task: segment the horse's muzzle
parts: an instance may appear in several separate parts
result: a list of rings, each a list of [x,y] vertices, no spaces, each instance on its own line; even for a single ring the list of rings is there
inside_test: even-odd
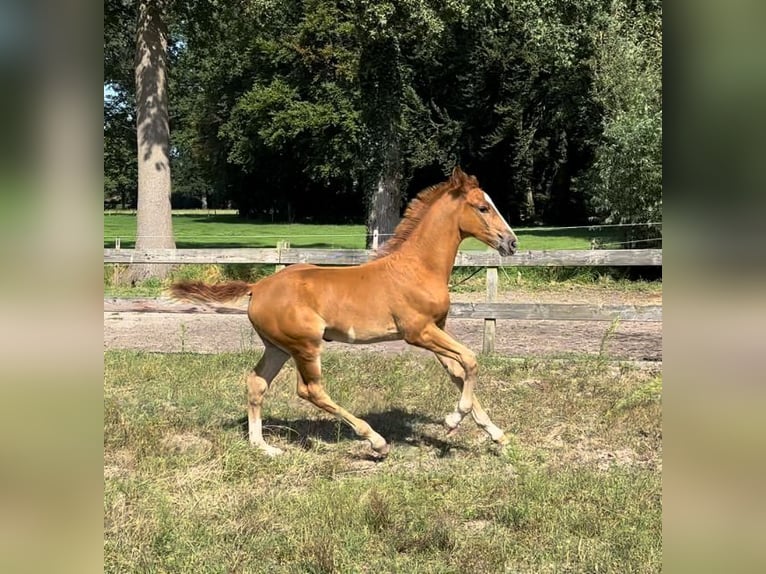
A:
[[[497,248],[498,251],[501,256],[509,256],[515,254],[518,248],[518,242],[516,237],[511,235],[500,239]]]

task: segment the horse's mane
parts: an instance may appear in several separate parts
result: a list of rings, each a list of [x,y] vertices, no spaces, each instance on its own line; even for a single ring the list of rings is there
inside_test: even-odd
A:
[[[380,259],[398,250],[409,237],[422,220],[424,215],[436,201],[447,193],[456,191],[467,181],[479,185],[475,177],[467,175],[457,171],[449,180],[426,188],[419,192],[409,203],[401,220],[395,229],[392,237],[375,252],[373,259]]]

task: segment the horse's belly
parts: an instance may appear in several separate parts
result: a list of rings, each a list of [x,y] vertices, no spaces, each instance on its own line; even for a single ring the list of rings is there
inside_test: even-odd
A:
[[[334,341],[353,344],[367,344],[397,340],[403,338],[394,325],[389,328],[378,330],[372,330],[352,327],[341,329],[339,328],[327,327],[322,338],[326,341]]]

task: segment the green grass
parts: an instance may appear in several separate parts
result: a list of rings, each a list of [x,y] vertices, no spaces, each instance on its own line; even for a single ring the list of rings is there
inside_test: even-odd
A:
[[[217,215],[196,214],[173,215],[173,231],[177,248],[198,248],[209,247],[213,248],[236,247],[275,247],[279,240],[288,240],[293,247],[332,248],[364,248],[365,240],[365,227],[361,225],[268,224],[252,222],[231,214]],[[130,248],[134,245],[136,233],[136,217],[128,214],[112,214],[104,216],[104,247],[114,247],[116,238],[120,238],[121,248]]]
[[[245,415],[244,373],[257,360],[257,353],[204,355],[106,352],[104,358],[104,572],[180,572],[658,572],[661,567],[661,380],[658,374],[590,359],[513,361],[499,357],[482,357],[478,392],[492,419],[514,435],[511,447],[496,448],[467,418],[456,435],[446,438],[440,421],[456,402],[458,394],[434,360],[418,355],[327,354],[323,362],[329,391],[338,402],[364,418],[394,445],[388,459],[380,464],[366,459],[370,448],[343,425],[294,396],[294,370],[289,364],[276,379],[264,408],[266,439],[286,452],[273,460],[250,448],[243,436]]]
[[[361,225],[268,224],[251,222],[232,214],[209,214],[205,212],[194,214],[186,213],[173,215],[173,231],[177,248],[232,247],[275,247],[278,241],[286,240],[294,247],[361,249],[365,247],[365,227]],[[559,249],[589,249],[593,239],[603,242],[620,241],[620,237],[610,230],[596,230],[582,229],[558,230],[540,229],[517,229],[521,249],[528,250]],[[134,245],[136,233],[136,219],[134,215],[122,213],[104,213],[104,247],[114,247],[116,238],[120,238],[121,248],[130,248]],[[466,250],[483,250],[487,247],[475,239],[468,239],[460,247]]]

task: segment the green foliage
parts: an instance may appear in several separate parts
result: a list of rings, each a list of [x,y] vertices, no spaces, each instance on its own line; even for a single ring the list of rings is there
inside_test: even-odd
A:
[[[657,12],[648,12],[638,4],[631,10],[623,0],[613,2],[610,13],[604,14],[593,34],[595,43],[593,97],[604,110],[602,118],[603,130],[593,164],[586,178],[591,200],[597,214],[607,223],[645,223],[662,222],[662,53],[661,7],[657,6]],[[631,239],[662,237],[661,226],[646,226],[632,230]],[[653,246],[642,242],[641,247]]]
[[[134,95],[135,91],[134,70],[135,43],[137,16],[135,3],[122,0],[111,0],[104,3],[104,84],[105,88],[104,113],[104,207],[135,207],[137,190],[136,132]]]
[[[233,203],[243,215],[292,221],[325,220],[364,221],[366,197],[384,172],[409,195],[440,180],[458,162],[476,175],[512,224],[576,225],[594,219],[630,223],[661,219],[661,6],[659,2],[525,0],[486,2],[320,0],[239,2],[169,2],[173,171],[176,202],[206,201],[211,208]],[[136,141],[106,125],[132,108],[132,34],[136,9],[129,2],[111,0],[105,4],[105,78],[121,104],[105,111],[105,177],[108,196],[130,193],[133,172],[126,165]]]
[[[136,131],[132,111],[117,96],[105,103],[104,114],[104,203],[105,207],[119,207],[124,208],[135,207],[137,199]]]

